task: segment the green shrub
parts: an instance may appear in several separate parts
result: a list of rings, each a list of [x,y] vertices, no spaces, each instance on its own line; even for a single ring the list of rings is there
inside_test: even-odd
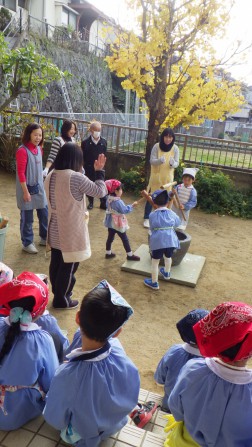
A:
[[[139,165],[133,167],[128,171],[120,170],[120,180],[123,184],[125,192],[133,192],[136,194],[140,194],[138,193],[146,188],[145,171],[145,161],[141,161]]]
[[[194,185],[198,194],[198,208],[210,214],[225,214],[243,218],[252,218],[252,190],[248,191],[239,191],[229,176],[219,171],[214,172],[205,167],[200,167]],[[145,175],[145,163],[143,160],[140,164],[132,168],[128,171],[120,170],[121,177],[120,178],[124,186],[125,191],[132,192],[139,194],[140,191],[146,188]],[[177,181],[178,184],[182,182],[182,173],[185,166],[182,162],[175,171],[174,181]]]

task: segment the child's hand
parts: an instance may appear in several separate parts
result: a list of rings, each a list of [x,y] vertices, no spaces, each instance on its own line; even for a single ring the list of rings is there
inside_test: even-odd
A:
[[[136,201],[132,203],[132,207],[136,207],[138,204],[138,202]]]
[[[184,209],[184,205],[182,204],[180,204],[180,209],[184,210],[182,209]]]

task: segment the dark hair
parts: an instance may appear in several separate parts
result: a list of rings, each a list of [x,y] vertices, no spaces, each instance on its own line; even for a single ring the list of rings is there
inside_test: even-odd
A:
[[[167,152],[169,152],[172,148],[175,142],[175,135],[172,129],[171,128],[167,128],[165,129],[164,129],[160,136],[160,141],[159,145],[162,151]],[[172,142],[167,145],[166,143],[165,145],[164,138],[166,136],[170,136],[173,138]]]
[[[246,337],[245,336],[244,340],[243,340],[235,345],[225,350],[218,354],[221,356],[229,358],[231,361],[234,360],[234,359],[238,353]]]
[[[115,190],[115,191],[119,191],[121,188],[123,191],[123,185],[121,182],[120,186],[118,186]],[[111,193],[109,193],[109,195],[114,196],[116,196],[115,192]]]
[[[15,323],[11,323],[10,327],[9,327],[5,337],[5,339],[0,352],[0,364],[2,360],[2,359],[9,353],[16,338],[19,336],[20,332],[20,325],[19,321]],[[11,301],[9,304],[10,308],[21,307],[25,310],[32,312],[35,302],[35,301],[34,297],[30,296],[24,298]]]
[[[30,123],[32,124],[28,124],[24,130],[22,138],[22,140],[21,140],[23,144],[27,144],[30,140],[31,133],[35,130],[40,129],[42,130],[42,138],[39,144],[39,146],[43,146],[44,136],[44,134],[43,129],[41,125],[37,123]]]
[[[84,297],[81,306],[79,314],[80,326],[82,332],[90,339],[103,342],[123,324],[127,318],[127,308],[125,307],[114,305],[111,301],[111,297],[109,289],[105,288],[99,289],[96,288],[87,293]]]
[[[62,146],[58,152],[54,161],[52,165],[51,169],[55,169],[60,170],[70,169],[76,172],[80,172],[83,165],[83,153],[79,145],[69,142]]]
[[[187,174],[183,174],[182,176],[182,180],[184,177],[189,177],[193,180],[195,180],[195,179],[192,175],[185,173]]]
[[[154,199],[153,200],[154,203],[159,206],[164,206],[168,203],[169,199],[168,192],[165,190],[161,193]]]
[[[75,122],[71,120],[64,120],[64,121],[61,128],[61,134],[62,138],[66,141],[71,141],[70,137],[68,136],[68,132],[69,132],[73,124],[75,128],[75,135],[77,131],[77,127]]]

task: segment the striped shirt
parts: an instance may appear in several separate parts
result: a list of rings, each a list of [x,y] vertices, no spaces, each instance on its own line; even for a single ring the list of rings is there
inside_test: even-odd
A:
[[[49,155],[47,161],[53,163],[55,159],[60,148],[66,143],[68,143],[61,137],[56,137],[53,141],[51,147]],[[73,138],[72,137],[70,142],[75,143],[75,139]]]

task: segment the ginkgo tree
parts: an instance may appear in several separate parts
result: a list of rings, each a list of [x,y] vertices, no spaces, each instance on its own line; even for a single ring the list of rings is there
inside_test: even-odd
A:
[[[36,91],[38,98],[42,99],[47,96],[46,85],[53,81],[57,81],[64,76],[68,76],[68,72],[63,72],[53,63],[44,56],[38,53],[33,44],[28,44],[27,46],[14,49],[9,49],[4,39],[3,33],[0,33],[0,45],[1,49],[0,56],[0,76],[5,92],[0,101],[0,111],[6,109],[8,105],[22,93],[32,93]]]
[[[181,125],[186,127],[192,124],[200,124],[206,119],[224,119],[227,113],[231,113],[237,111],[244,100],[242,96],[239,83],[234,81],[224,71],[220,60],[216,59],[214,50],[210,43],[212,38],[221,38],[224,34],[229,15],[229,9],[232,2],[221,2],[217,0],[128,0],[128,6],[137,18],[138,22],[138,32],[120,30],[117,34],[116,39],[110,45],[111,53],[106,60],[111,71],[115,72],[118,77],[123,78],[122,84],[123,88],[135,91],[139,98],[145,101],[148,111],[148,132],[146,154],[148,159],[153,145],[157,140],[159,130],[167,126],[175,128]]]

